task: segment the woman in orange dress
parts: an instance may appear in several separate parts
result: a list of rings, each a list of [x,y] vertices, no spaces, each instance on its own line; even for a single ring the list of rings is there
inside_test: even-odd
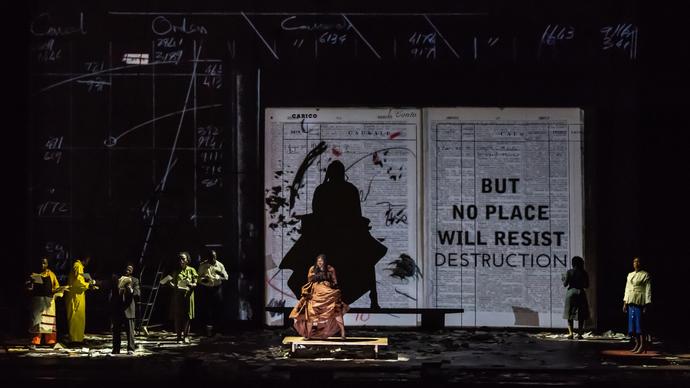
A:
[[[298,333],[307,339],[312,338],[329,338],[339,331],[341,338],[345,339],[345,330],[343,318],[349,307],[342,302],[337,280],[335,269],[326,263],[326,257],[323,253],[316,257],[316,263],[308,270],[308,283],[302,287],[301,297],[297,304],[290,313],[290,318],[294,319],[294,327]]]
[[[32,297],[31,304],[31,326],[28,331],[33,335],[31,345],[40,345],[42,336],[44,337],[46,345],[53,345],[57,342],[55,297],[62,297],[62,291],[56,276],[48,267],[48,258],[44,257],[40,259],[41,268],[41,273],[32,273],[31,280],[27,280],[27,288],[31,293]]]

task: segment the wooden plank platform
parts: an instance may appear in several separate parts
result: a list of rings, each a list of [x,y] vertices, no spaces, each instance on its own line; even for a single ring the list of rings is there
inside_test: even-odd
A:
[[[295,351],[297,345],[310,345],[333,346],[373,346],[376,354],[378,354],[378,350],[379,346],[388,346],[388,339],[384,337],[346,337],[344,340],[339,337],[330,337],[326,339],[305,339],[304,337],[296,336],[288,336],[283,339],[282,344],[291,344],[291,352]]]

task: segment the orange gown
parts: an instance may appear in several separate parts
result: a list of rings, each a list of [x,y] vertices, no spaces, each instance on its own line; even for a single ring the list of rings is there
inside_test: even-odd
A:
[[[314,265],[308,271],[308,283],[302,287],[300,300],[290,313],[290,318],[294,319],[294,327],[298,333],[304,337],[317,338],[327,338],[339,332],[339,323],[343,324],[343,316],[350,307],[341,301],[341,293],[337,286],[337,279],[335,270],[330,264],[327,268],[327,280],[316,279]]]

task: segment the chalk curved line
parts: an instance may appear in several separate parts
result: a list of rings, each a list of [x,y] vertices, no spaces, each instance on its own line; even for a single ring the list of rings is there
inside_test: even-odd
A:
[[[127,130],[118,136],[114,137],[115,143],[122,137],[138,128],[145,126],[154,122],[161,119],[181,114],[188,111],[210,109],[224,106],[221,104],[213,104],[211,105],[207,105],[195,107],[185,108],[185,109],[173,112],[160,116],[158,116],[151,120],[146,121],[131,128]],[[116,144],[112,144],[113,147]]]
[[[146,64],[138,64],[118,67],[106,69],[91,73],[85,74],[75,77],[67,79],[45,87],[37,92],[33,94],[34,96],[51,89],[56,87],[79,79],[86,78],[96,75],[113,71],[131,68],[144,66],[148,66],[160,64],[173,64],[177,62],[171,61],[164,61],[162,62],[154,62]]]

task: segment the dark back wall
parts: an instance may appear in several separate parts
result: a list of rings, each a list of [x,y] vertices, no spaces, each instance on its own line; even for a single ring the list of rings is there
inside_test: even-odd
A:
[[[577,2],[495,2],[437,3],[429,8],[416,4],[314,3],[238,4],[226,6],[212,2],[189,5],[179,2],[94,5],[88,3],[57,7],[43,2],[32,3],[17,19],[16,53],[36,47],[37,37],[29,35],[27,27],[43,11],[73,21],[75,12],[86,12],[91,43],[152,40],[133,17],[120,26],[106,11],[221,11],[235,13],[222,23],[210,16],[198,16],[196,21],[227,30],[222,35],[198,37],[223,64],[223,85],[212,98],[226,106],[207,120],[223,128],[223,189],[207,201],[214,212],[223,215],[223,221],[196,228],[186,220],[186,212],[176,213],[175,201],[185,198],[187,180],[161,193],[162,206],[169,200],[168,218],[174,226],[156,243],[158,259],[188,245],[199,251],[215,232],[235,276],[227,288],[229,321],[249,318],[246,305],[251,307],[253,321],[260,326],[263,295],[262,215],[261,148],[261,109],[271,106],[571,106],[585,108],[585,163],[587,264],[597,280],[596,312],[600,329],[624,330],[624,318],[620,310],[625,274],[630,271],[632,255],[641,254],[654,279],[654,321],[658,333],[680,333],[683,327],[679,306],[678,289],[690,272],[690,252],[686,244],[687,190],[683,187],[689,175],[685,147],[684,57],[688,44],[677,38],[682,26],[674,22],[674,9],[628,2],[584,6]],[[0,308],[6,311],[24,311],[20,292],[23,274],[45,246],[41,233],[54,227],[34,216],[36,188],[45,183],[36,155],[43,154],[35,139],[50,132],[51,124],[39,120],[43,111],[34,95],[38,84],[31,76],[50,68],[35,65],[31,50],[13,80],[16,88],[12,144],[20,144],[6,153],[12,207],[7,249],[11,275],[4,284]],[[106,186],[88,182],[71,183],[69,190],[102,197],[109,206],[84,205],[84,223],[68,236],[77,245],[71,253],[78,255],[89,249],[101,258],[98,269],[104,273],[120,267],[124,256],[138,256],[146,226],[134,209],[156,194],[155,183],[137,185],[129,202],[111,202]],[[258,16],[258,12],[308,12],[334,13],[326,21],[341,20],[337,13],[345,12],[378,53],[374,54],[353,32],[340,48],[318,41],[322,33],[287,33],[278,27],[285,16]],[[600,27],[613,23],[631,23],[640,29],[636,58],[630,59],[630,51],[602,51]],[[483,12],[488,19],[432,15],[428,17],[462,56],[459,60],[437,36],[435,60],[424,45],[412,47],[409,39],[416,32],[429,32],[430,24],[422,17],[400,13]],[[539,46],[539,38],[546,25],[576,26],[576,39]],[[90,155],[106,164],[115,152],[96,140],[85,140]],[[277,61],[238,11],[244,11],[282,59]],[[166,155],[124,158],[151,167],[167,162]],[[322,49],[318,54],[292,49],[302,39]],[[20,313],[2,324],[16,332],[24,331]],[[487,47],[489,39],[499,35],[508,44],[499,50]],[[191,159],[180,161],[181,176],[193,173]],[[478,59],[474,60],[471,37],[482,37]],[[180,106],[180,92],[169,93],[170,106]],[[113,169],[95,166],[94,176]],[[179,246],[167,246],[161,241],[175,241]],[[89,322],[108,322],[99,316]],[[178,85],[167,81],[171,91]]]

